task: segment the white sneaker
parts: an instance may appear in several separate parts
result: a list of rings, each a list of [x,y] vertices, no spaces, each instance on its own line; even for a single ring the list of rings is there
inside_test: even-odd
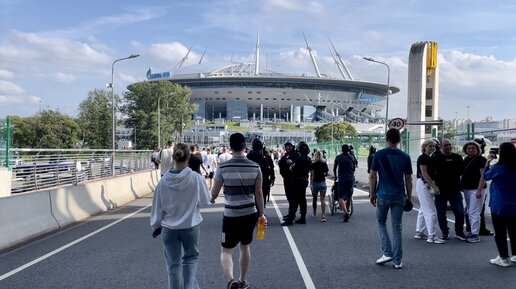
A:
[[[511,262],[515,262],[516,264],[516,255],[511,257]]]
[[[383,254],[381,258],[380,256],[380,258],[376,260],[376,264],[377,264],[381,265],[391,261],[393,260],[393,257],[389,257],[384,255]]]
[[[494,259],[490,259],[490,263],[494,265],[497,265],[503,267],[510,267],[511,265],[511,260],[508,258],[504,258],[506,259],[499,257],[501,256],[498,256]]]
[[[402,269],[403,265],[401,261],[399,264],[393,264],[393,267],[396,269]]]
[[[447,242],[441,238],[434,236],[430,236],[427,238],[427,242],[429,243],[440,244],[444,244]]]
[[[427,238],[427,237],[423,232],[419,232],[417,231],[414,237],[416,239],[421,240]]]

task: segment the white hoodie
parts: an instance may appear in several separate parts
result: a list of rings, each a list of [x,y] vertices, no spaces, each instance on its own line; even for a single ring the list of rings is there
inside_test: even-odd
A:
[[[188,166],[178,173],[170,170],[162,177],[157,186],[154,194],[151,212],[151,226],[155,229],[163,226],[172,229],[184,229],[191,228],[201,223],[203,219],[200,213],[200,207],[205,207],[209,205],[210,195],[208,188],[201,175],[192,171]]]

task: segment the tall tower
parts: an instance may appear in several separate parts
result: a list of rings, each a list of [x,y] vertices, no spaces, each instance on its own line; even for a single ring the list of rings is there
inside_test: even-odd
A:
[[[408,96],[407,121],[409,124],[407,128],[409,140],[408,145],[408,151],[412,158],[416,158],[421,153],[420,146],[424,140],[432,137],[436,137],[437,129],[435,126],[427,125],[410,125],[410,123],[416,123],[424,121],[438,120],[439,78],[439,71],[437,63],[437,42],[417,42],[412,45],[409,54],[408,83]]]

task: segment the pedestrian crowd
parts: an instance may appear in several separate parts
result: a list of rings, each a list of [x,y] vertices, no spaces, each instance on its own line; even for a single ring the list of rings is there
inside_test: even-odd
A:
[[[308,143],[301,141],[297,145],[291,140],[284,142],[284,151],[267,149],[261,139],[254,139],[248,150],[245,137],[238,132],[229,137],[229,148],[225,146],[198,149],[195,145],[168,142],[165,150],[156,149],[152,154],[152,161],[160,170],[162,177],[155,190],[151,215],[153,238],[161,234],[170,288],[199,288],[195,277],[197,268],[199,228],[202,218],[199,208],[214,204],[222,190],[224,197],[224,210],[222,222],[220,263],[227,281],[227,288],[249,288],[247,277],[251,254],[250,246],[255,226],[260,222],[267,226],[265,210],[275,178],[274,167],[276,162],[283,180],[284,190],[288,203],[288,212],[283,218],[282,226],[303,225],[307,223],[307,187],[312,193],[312,217],[317,219],[318,199],[320,203],[320,222],[326,222],[327,211],[326,194],[331,194],[342,211],[342,222],[349,222],[353,209],[352,197],[355,185],[355,173],[358,163],[353,146],[344,143],[333,164],[334,185],[328,193],[327,180],[329,169],[325,151],[312,150],[311,158]],[[471,243],[478,243],[481,235],[494,235],[485,226],[484,215],[488,181],[490,181],[490,205],[496,245],[499,253],[490,263],[506,267],[516,260],[516,242],[511,242],[512,258],[508,255],[507,232],[511,240],[516,240],[516,148],[510,143],[503,143],[498,150],[490,151],[487,158],[483,156],[485,144],[478,140],[466,143],[463,148],[464,157],[453,152],[450,140],[439,141],[432,139],[423,142],[417,164],[415,189],[420,204],[414,238],[433,244],[444,244],[450,238],[446,212],[449,203],[455,218],[455,238]],[[395,269],[402,269],[402,214],[412,209],[412,164],[410,156],[398,148],[401,138],[399,130],[393,129],[386,132],[387,147],[380,150],[370,146],[367,167],[369,178],[369,201],[376,209],[377,226],[383,255],[375,262],[380,265],[392,262]],[[234,275],[233,252],[237,245],[239,250],[239,276]],[[392,225],[392,240],[386,225],[389,211]],[[437,235],[437,226],[442,234]]]

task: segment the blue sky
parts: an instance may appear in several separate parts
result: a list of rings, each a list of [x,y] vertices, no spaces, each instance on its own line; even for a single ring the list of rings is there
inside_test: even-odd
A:
[[[325,73],[337,76],[328,48],[328,37],[332,40],[356,79],[386,83],[387,74],[384,66],[364,61],[361,57],[368,56],[389,64],[391,68],[391,83],[400,88],[401,92],[392,96],[389,109],[390,116],[406,116],[408,52],[412,44],[418,41],[437,41],[439,46],[440,92],[440,114],[443,119],[466,118],[469,106],[470,117],[477,121],[491,116],[496,119],[516,118],[516,1],[481,0],[431,1],[407,0],[339,0],[317,1],[293,0],[141,1],[128,0],[120,1],[93,0],[81,1],[0,0],[0,118],[9,115],[31,116],[41,109],[56,109],[76,117],[78,104],[95,88],[105,88],[111,77],[111,65],[114,60],[134,54],[141,54],[139,58],[118,62],[115,67],[115,91],[120,94],[128,84],[143,80],[149,66],[156,72],[170,70],[178,63],[191,45],[195,44],[186,65],[196,63],[206,47],[207,51],[204,61],[215,63],[249,59],[254,49],[258,28],[261,35],[262,60],[267,59],[267,68],[280,72],[315,74],[302,38],[304,32],[315,51],[321,70]]]

